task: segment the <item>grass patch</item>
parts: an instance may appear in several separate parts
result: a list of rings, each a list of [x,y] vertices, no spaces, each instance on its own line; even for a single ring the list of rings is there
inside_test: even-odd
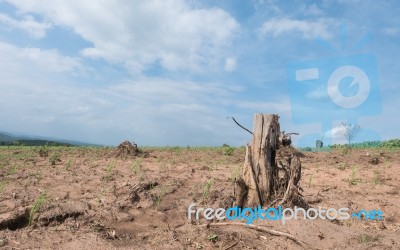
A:
[[[71,159],[68,159],[65,165],[65,170],[68,171],[70,170],[72,163]]]
[[[203,201],[208,197],[209,193],[209,192],[211,188],[214,183],[214,178],[211,178],[205,182],[203,188],[203,193],[202,195]]]
[[[358,236],[358,241],[363,244],[368,244],[368,243],[380,241],[380,240],[382,237],[378,235],[373,235],[373,236],[366,234],[362,234]]]
[[[1,181],[0,184],[0,194],[2,194],[5,189],[6,185],[7,184],[3,181]]]
[[[40,209],[43,204],[47,201],[47,198],[45,193],[41,193],[37,198],[34,203],[33,206],[30,211],[29,216],[29,226],[31,226],[33,222],[33,220],[35,216]]]
[[[380,185],[384,184],[384,180],[379,172],[380,171],[374,171],[374,174],[372,178],[372,183],[374,187],[378,185]]]
[[[133,176],[138,176],[140,181],[143,181],[145,177],[145,173],[144,169],[143,169],[141,164],[141,160],[137,159],[130,165],[130,170]]]
[[[236,166],[230,168],[230,174],[229,181],[235,182],[234,181],[239,177],[240,177],[242,170],[242,164],[240,164]]]
[[[158,207],[161,202],[163,198],[166,193],[166,186],[164,185],[160,185],[158,194],[156,200],[155,204],[156,204],[157,209]]]
[[[340,163],[337,167],[337,169],[342,171],[346,170],[349,166],[347,162],[345,163]]]
[[[111,161],[106,167],[106,173],[103,177],[102,180],[106,182],[108,182],[109,181],[112,174],[113,169],[115,168],[115,164],[114,161]]]
[[[18,166],[14,165],[8,170],[8,175],[11,175],[16,173],[17,171],[17,167]]]
[[[341,151],[341,153],[344,157],[344,155],[348,155],[351,151],[351,147],[347,145],[346,145],[340,149]]]
[[[233,155],[234,152],[234,148],[229,146],[224,146],[223,149],[224,155],[229,155],[229,156]]]
[[[308,182],[308,187],[310,188],[312,183],[313,177],[313,175],[309,175]]]
[[[61,158],[60,160],[61,157],[60,153],[56,152],[54,152],[54,154],[53,152],[49,158],[49,161],[52,166],[56,165],[59,162],[61,162]]]
[[[216,234],[211,234],[207,236],[207,239],[212,242],[215,243],[218,239],[218,235]]]
[[[360,181],[361,183],[361,179],[359,178],[357,178],[357,171],[355,167],[353,167],[351,172],[350,177],[348,181],[350,183],[348,184],[352,186],[357,185]]]

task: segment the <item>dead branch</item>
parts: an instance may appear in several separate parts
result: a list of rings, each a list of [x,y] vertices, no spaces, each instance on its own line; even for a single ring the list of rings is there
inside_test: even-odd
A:
[[[275,230],[267,228],[263,226],[242,223],[232,222],[230,223],[213,223],[202,225],[200,226],[204,227],[208,227],[213,226],[211,227],[228,226],[244,226],[242,227],[253,229],[258,231],[267,233],[271,235],[278,236],[282,236],[287,238],[293,241],[301,246],[306,249],[317,249],[306,243],[298,239],[292,235],[290,234]]]
[[[235,123],[243,129],[250,133],[250,134],[254,134],[252,132],[237,122],[234,117],[228,117],[225,119],[227,119],[231,118]]]

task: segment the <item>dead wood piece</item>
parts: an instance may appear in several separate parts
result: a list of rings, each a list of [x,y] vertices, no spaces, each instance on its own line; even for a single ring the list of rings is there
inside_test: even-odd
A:
[[[147,156],[149,155],[145,152],[142,152],[137,146],[137,144],[129,142],[130,141],[125,141],[118,145],[118,146],[115,151],[115,156],[118,157],[122,157],[135,156],[142,155]]]
[[[293,241],[306,249],[318,249],[313,247],[307,243],[298,239],[294,236],[290,234],[283,232],[275,230],[262,226],[250,224],[232,222],[230,223],[212,223],[204,225],[201,226],[204,227],[210,227],[231,226],[244,226],[242,227],[253,229],[258,231],[263,232],[276,236],[282,236],[287,238]]]

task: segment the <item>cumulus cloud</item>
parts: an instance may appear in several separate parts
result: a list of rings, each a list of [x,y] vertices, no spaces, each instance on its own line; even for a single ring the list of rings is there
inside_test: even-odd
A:
[[[36,39],[39,39],[45,37],[46,33],[46,31],[52,27],[51,23],[45,22],[39,22],[34,19],[31,15],[27,15],[23,16],[21,20],[17,20],[12,18],[6,14],[0,13],[0,23],[3,29],[9,29],[11,30],[16,29],[21,30],[27,33],[32,37]]]
[[[333,19],[327,18],[321,18],[314,20],[304,20],[292,19],[284,17],[285,18],[273,18],[263,23],[261,27],[260,31],[262,35],[276,37],[289,33],[300,33],[303,38],[308,39],[316,38],[317,37],[328,38],[333,37],[329,29],[336,23]]]
[[[89,68],[81,63],[80,59],[62,55],[56,49],[44,50],[37,48],[19,48],[14,45],[0,42],[0,54],[2,58],[0,70],[1,70],[3,75],[14,72],[17,69],[24,70],[23,76],[24,75],[30,72],[34,72],[38,70],[48,73],[70,73],[72,74],[85,73]]]
[[[0,82],[0,112],[2,121],[0,130],[21,132],[32,134],[114,145],[125,139],[133,140],[139,144],[156,145],[219,145],[225,143],[235,145],[245,142],[245,135],[234,133],[235,127],[226,120],[228,105],[243,88],[239,86],[222,84],[212,82],[204,83],[190,81],[143,77],[136,79],[115,79],[112,84],[98,85],[94,86],[80,82],[83,73],[77,68],[83,67],[77,59],[61,55],[57,51],[26,48],[20,48],[10,44],[0,43],[0,74],[3,78]]]
[[[39,13],[56,24],[66,26],[72,29],[83,38],[94,45],[83,50],[82,54],[88,57],[104,59],[112,63],[121,63],[134,72],[141,72],[156,62],[168,70],[180,70],[184,69],[201,70],[209,66],[213,67],[225,57],[224,50],[230,43],[239,25],[233,17],[223,10],[218,8],[195,8],[183,0],[171,1],[152,0],[146,1],[99,1],[93,2],[73,0],[69,1],[53,0],[36,1],[32,0],[23,1],[19,0],[8,0],[21,11]]]
[[[345,128],[341,125],[334,127],[330,130],[329,130],[324,133],[324,137],[328,138],[337,139],[343,139],[343,133],[345,132]]]

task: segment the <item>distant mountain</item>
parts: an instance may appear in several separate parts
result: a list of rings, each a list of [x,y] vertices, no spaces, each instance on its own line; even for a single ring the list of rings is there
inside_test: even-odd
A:
[[[42,145],[59,146],[63,145],[78,146],[101,146],[103,145],[99,145],[82,142],[76,141],[59,139],[43,137],[39,136],[21,135],[15,135],[10,133],[4,132],[0,132],[0,146],[3,145],[17,145],[38,146]]]
[[[11,134],[5,133],[0,133],[0,142],[11,142],[15,141],[15,136],[14,138]]]

